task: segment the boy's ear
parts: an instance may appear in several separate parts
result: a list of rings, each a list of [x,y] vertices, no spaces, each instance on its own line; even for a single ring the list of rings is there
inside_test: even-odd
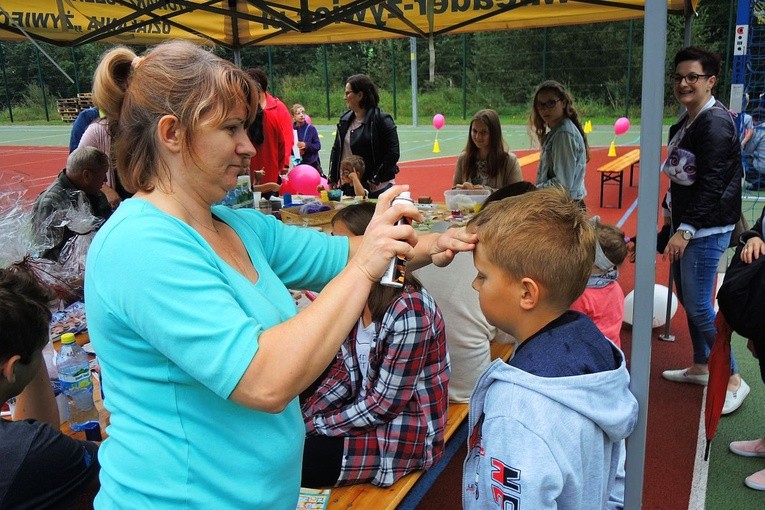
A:
[[[530,278],[525,277],[521,279],[520,284],[522,290],[521,295],[520,304],[521,308],[527,311],[532,310],[538,306],[541,290],[537,282]]]
[[[4,379],[10,384],[15,383],[16,377],[15,370],[16,364],[20,362],[21,356],[19,355],[15,355],[4,361],[0,362],[0,378]]]

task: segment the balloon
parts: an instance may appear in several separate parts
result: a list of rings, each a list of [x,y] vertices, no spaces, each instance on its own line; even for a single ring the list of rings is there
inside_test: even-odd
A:
[[[312,120],[310,116],[307,114],[305,114],[304,117],[304,121],[308,124],[312,124]]]
[[[629,119],[625,117],[621,117],[615,121],[614,126],[614,131],[616,135],[623,135],[628,131],[630,127],[630,123]]]
[[[330,188],[329,187],[328,183],[327,178],[323,177],[321,177],[320,181],[320,185],[326,189]]]
[[[437,114],[433,117],[433,125],[435,129],[439,130],[444,126],[445,122],[445,118],[441,113]]]
[[[311,195],[315,196],[319,194],[317,188],[321,182],[321,176],[315,168],[309,165],[302,164],[296,166],[289,172],[287,176],[282,178],[282,184],[281,191],[294,194]]]
[[[281,185],[279,191],[281,195],[289,194],[293,195],[298,194],[288,176],[283,176]]]
[[[668,291],[667,287],[659,284],[655,284],[654,293],[652,319],[652,328],[662,327],[666,322],[666,318]],[[633,324],[634,290],[625,297],[624,306],[624,312],[623,321],[628,324]],[[670,318],[674,317],[678,307],[678,300],[673,291],[672,297],[672,301],[670,314]]]

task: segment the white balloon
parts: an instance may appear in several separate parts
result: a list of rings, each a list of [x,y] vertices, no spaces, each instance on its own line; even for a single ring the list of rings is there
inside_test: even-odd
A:
[[[667,301],[669,289],[665,286],[660,284],[655,284],[654,292],[653,305],[652,328],[662,327],[666,323]],[[624,303],[624,314],[623,321],[628,324],[633,325],[634,290],[627,294]],[[678,299],[673,291],[671,304],[670,319],[676,314],[678,306]]]

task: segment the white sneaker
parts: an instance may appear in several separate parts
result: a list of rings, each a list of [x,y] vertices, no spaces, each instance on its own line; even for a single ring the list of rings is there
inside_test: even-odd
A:
[[[734,391],[726,391],[726,395],[722,413],[724,415],[731,413],[739,408],[742,404],[744,400],[748,395],[750,391],[749,385],[742,379],[738,389]]]
[[[705,386],[708,384],[709,374],[689,374],[687,369],[679,369],[677,370],[667,370],[662,372],[662,376],[666,379],[675,382],[695,384]]]

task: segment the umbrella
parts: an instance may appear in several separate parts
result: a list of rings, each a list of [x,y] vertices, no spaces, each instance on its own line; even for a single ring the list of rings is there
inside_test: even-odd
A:
[[[716,431],[724,404],[729,379],[731,372],[731,342],[732,330],[722,312],[718,311],[715,321],[717,333],[710,354],[708,362],[709,374],[705,411],[706,446],[704,460],[708,460],[711,443]]]

